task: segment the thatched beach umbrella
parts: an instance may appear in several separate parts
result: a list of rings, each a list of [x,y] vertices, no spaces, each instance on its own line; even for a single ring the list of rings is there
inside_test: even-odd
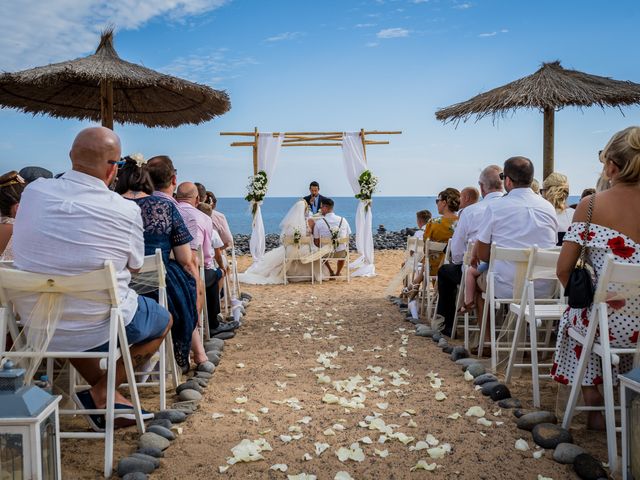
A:
[[[100,43],[95,53],[86,57],[12,73],[0,74],[0,105],[35,114],[47,114],[54,117],[101,121],[103,126],[113,129],[113,122],[141,124],[151,127],[176,127],[183,124],[198,124],[223,114],[230,109],[230,101],[226,92],[160,73],[145,67],[122,60],[113,47],[113,30],[109,29],[102,34]]]
[[[593,75],[563,68],[559,61],[544,63],[540,69],[533,74],[476,96],[468,100],[436,111],[436,119],[448,122],[466,121],[473,116],[478,120],[489,115],[494,119],[518,108],[535,108],[543,111],[544,117],[543,170],[543,180],[554,170],[554,114],[556,110],[568,106],[585,107],[595,105],[602,107],[617,107],[640,103],[640,84]]]

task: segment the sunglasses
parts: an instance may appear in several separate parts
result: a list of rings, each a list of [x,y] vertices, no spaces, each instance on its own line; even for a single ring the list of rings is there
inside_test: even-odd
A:
[[[125,158],[121,158],[121,159],[117,161],[115,160],[110,160],[106,163],[113,165],[117,165],[120,169],[122,167],[126,164],[126,160]]]

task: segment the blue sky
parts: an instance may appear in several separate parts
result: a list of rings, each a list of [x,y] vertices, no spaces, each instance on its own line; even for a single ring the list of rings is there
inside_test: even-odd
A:
[[[250,149],[228,147],[232,138],[219,136],[220,131],[279,131],[402,130],[404,134],[390,137],[389,146],[371,146],[368,151],[369,166],[381,178],[380,195],[432,195],[447,187],[475,185],[480,168],[517,154],[530,157],[540,171],[542,164],[542,115],[536,111],[519,111],[494,125],[490,119],[453,126],[435,121],[434,111],[534,72],[543,61],[561,60],[565,67],[640,83],[640,65],[636,60],[637,27],[640,19],[640,7],[635,1],[557,0],[518,1],[512,0],[323,0],[56,0],[52,2],[27,0],[0,4],[0,70],[13,71],[85,55],[95,50],[101,29],[110,22],[117,27],[116,47],[122,58],[229,91],[232,111],[209,123],[172,129],[154,129],[118,124],[115,129],[122,139],[124,153],[169,154],[178,166],[180,180],[201,181],[220,196],[242,196],[252,167]],[[593,185],[599,171],[597,152],[617,130],[640,122],[638,108],[600,110],[596,107],[583,110],[568,108],[556,114],[556,170],[568,174],[573,194]],[[0,168],[3,172],[32,164],[45,166],[57,172],[69,168],[68,149],[76,133],[89,123],[36,117],[5,109],[0,110]],[[270,196],[303,195],[310,180],[319,180],[326,195],[350,195],[338,148],[285,148],[270,186]]]

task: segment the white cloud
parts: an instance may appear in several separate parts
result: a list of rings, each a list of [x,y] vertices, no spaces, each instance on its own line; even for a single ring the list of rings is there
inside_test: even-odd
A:
[[[377,37],[381,39],[398,38],[402,37],[406,37],[409,35],[409,31],[403,28],[390,28],[381,30],[377,33]]]
[[[369,48],[373,48],[379,46],[379,43],[377,42],[369,42],[364,45]]]
[[[376,26],[376,24],[374,23],[360,23],[355,25],[355,28],[368,28]]]
[[[303,32],[284,32],[274,36],[266,38],[265,41],[270,42],[274,42],[292,40],[299,37],[304,34],[301,33]]]
[[[510,31],[507,29],[504,29],[500,30],[500,33],[507,33]]]
[[[426,3],[430,0],[413,0],[414,1],[411,3],[417,4]]]
[[[221,83],[239,76],[237,72],[245,67],[258,64],[256,60],[251,57],[241,57],[237,58],[229,57],[226,48],[219,48],[210,53],[194,54],[184,57],[180,57],[176,59],[171,63],[159,69],[159,71],[184,78],[195,82],[207,84],[219,88],[225,85]]]
[[[494,31],[492,32],[482,33],[477,36],[479,37],[491,37],[496,36],[498,32]]]
[[[472,4],[470,3],[460,3],[462,4],[457,4],[452,7],[456,9],[463,10],[468,9],[472,7]]]
[[[154,18],[163,17],[175,22],[182,22],[191,17],[203,14],[225,5],[230,0],[57,0],[53,1],[29,0],[5,1],[0,3],[0,31],[4,32],[0,38],[0,51],[2,51],[2,69],[10,71],[75,58],[92,52],[98,44],[100,31],[111,23],[121,30],[130,30],[139,28]]]

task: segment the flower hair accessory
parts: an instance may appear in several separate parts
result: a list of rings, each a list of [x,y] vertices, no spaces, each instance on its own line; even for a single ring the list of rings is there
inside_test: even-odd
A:
[[[127,160],[131,160],[135,162],[138,168],[142,167],[142,166],[147,164],[145,157],[140,153],[134,153],[124,158]]]

